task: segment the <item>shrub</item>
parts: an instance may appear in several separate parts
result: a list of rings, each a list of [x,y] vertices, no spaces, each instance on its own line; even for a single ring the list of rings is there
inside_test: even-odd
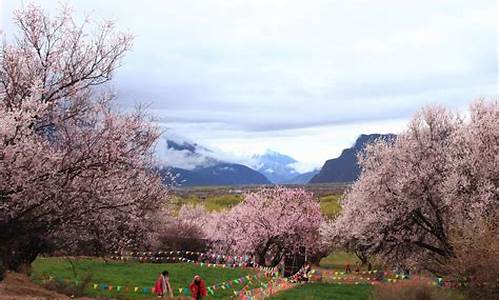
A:
[[[466,224],[461,228],[453,230],[451,236],[451,240],[454,250],[455,256],[448,261],[446,265],[441,267],[439,271],[447,279],[453,282],[467,284],[462,289],[470,299],[498,299],[499,255],[498,224],[495,219],[489,222],[478,218],[474,224]]]
[[[466,299],[455,290],[437,287],[421,283],[407,282],[401,282],[394,284],[379,284],[373,291],[370,298],[372,300],[402,300],[400,299],[409,300],[464,300]]]
[[[205,234],[203,228],[207,215],[207,212],[203,206],[199,205],[183,205],[178,212],[177,216],[169,215],[168,211],[166,215],[159,215],[158,225],[153,243],[153,249],[162,250],[168,249],[173,250],[205,251],[207,247],[207,242],[205,239]]]

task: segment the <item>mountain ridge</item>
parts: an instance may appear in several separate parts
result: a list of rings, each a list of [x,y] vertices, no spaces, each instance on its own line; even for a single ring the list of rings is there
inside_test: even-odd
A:
[[[160,176],[165,184],[173,184],[181,187],[186,186],[217,186],[240,185],[265,184],[271,184],[271,182],[262,174],[244,165],[228,163],[222,163],[217,165],[189,170],[173,167],[164,167],[159,169]]]
[[[357,162],[357,154],[361,151],[363,151],[366,145],[378,139],[394,140],[397,135],[390,133],[388,134],[361,134],[356,140],[353,146],[342,151],[341,155],[336,158],[330,159],[325,162],[319,173],[312,177],[309,183],[346,183],[353,182],[357,180],[361,172],[360,168]]]

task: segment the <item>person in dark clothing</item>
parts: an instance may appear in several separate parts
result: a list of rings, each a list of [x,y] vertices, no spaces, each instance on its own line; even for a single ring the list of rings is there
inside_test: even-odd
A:
[[[345,272],[346,274],[351,273],[351,270],[350,265],[348,262],[345,267]]]

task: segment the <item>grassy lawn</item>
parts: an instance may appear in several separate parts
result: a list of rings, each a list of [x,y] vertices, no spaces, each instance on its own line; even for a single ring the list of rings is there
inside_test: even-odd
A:
[[[209,211],[219,211],[233,207],[242,201],[243,195],[237,194],[209,195],[203,198],[203,199],[193,194],[188,196],[183,197],[175,196],[172,201],[175,207],[180,208],[183,204],[196,205],[202,205]],[[343,194],[336,194],[334,195],[329,195],[318,198],[320,205],[322,214],[327,217],[330,218],[337,216],[340,212],[340,201]]]
[[[368,299],[372,287],[368,285],[342,285],[319,283],[311,283],[296,287],[286,291],[281,292],[268,299],[275,300],[323,300],[327,299],[338,300],[364,300]]]
[[[250,269],[238,268],[234,269],[226,268],[200,266],[188,263],[158,264],[131,262],[105,262],[100,259],[80,259],[74,264],[77,271],[77,280],[81,279],[88,273],[92,274],[92,278],[91,283],[111,285],[115,287],[112,291],[102,290],[101,288],[93,289],[91,285],[87,290],[88,295],[93,296],[104,296],[125,299],[138,299],[151,298],[151,294],[146,295],[142,293],[143,287],[152,287],[160,271],[169,270],[171,284],[175,295],[179,294],[178,288],[187,287],[195,274],[198,274],[204,278],[208,286],[218,283],[239,278],[243,276],[256,274]],[[59,279],[68,279],[73,281],[75,278],[72,271],[71,265],[66,258],[38,258],[33,264],[33,270],[32,277],[35,282],[39,282],[42,275],[49,275]],[[209,295],[208,299],[223,299],[233,295],[233,289],[238,290],[242,288],[242,284],[237,284],[233,283],[233,288],[216,290],[214,296]],[[139,292],[132,292],[132,291],[134,287],[139,287]],[[117,286],[121,286],[123,291],[116,291]],[[129,287],[131,292],[124,291],[125,287]],[[257,280],[268,281],[264,277]],[[253,285],[257,285],[260,283],[255,281]]]
[[[354,270],[356,263],[360,262],[358,258],[354,254],[342,251],[336,251],[331,254],[320,261],[320,267],[334,270],[339,271],[343,271],[345,268],[345,266],[348,262],[351,266],[351,269]]]

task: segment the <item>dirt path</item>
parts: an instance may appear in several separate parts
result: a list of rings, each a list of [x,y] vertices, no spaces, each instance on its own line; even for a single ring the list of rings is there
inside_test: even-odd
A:
[[[32,282],[29,277],[23,274],[15,273],[7,273],[5,279],[0,282],[0,300],[70,300],[95,300],[95,298],[88,297],[72,298],[56,292],[48,290]],[[165,299],[186,300],[190,300],[190,298],[184,297],[176,297],[174,298],[162,298]],[[151,300],[156,300],[156,297],[152,297]],[[102,300],[106,298],[98,298]]]
[[[291,283],[283,279],[279,279],[275,280],[271,280],[265,288],[261,287],[252,289],[247,291],[240,291],[240,294],[231,299],[250,299],[247,297],[251,296],[251,299],[258,300],[262,300],[277,293],[293,288],[301,284],[296,283]]]
[[[5,279],[0,282],[0,300],[31,299],[55,300],[64,299],[69,299],[69,297],[47,290],[31,282],[31,280],[26,275],[15,273],[7,273]]]
[[[30,278],[24,274],[14,273],[7,273],[5,279],[0,282],[0,300],[60,300],[73,299],[66,296],[46,289],[31,282]],[[91,300],[91,298],[85,298],[77,298],[80,300]]]

